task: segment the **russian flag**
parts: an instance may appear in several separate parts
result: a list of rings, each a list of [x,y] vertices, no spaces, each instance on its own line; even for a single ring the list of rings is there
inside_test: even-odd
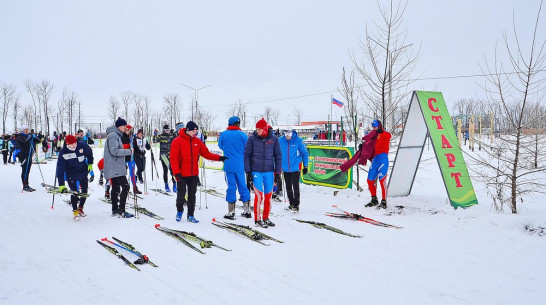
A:
[[[343,107],[343,103],[340,101],[334,98],[332,98],[332,104],[334,104],[340,107]]]

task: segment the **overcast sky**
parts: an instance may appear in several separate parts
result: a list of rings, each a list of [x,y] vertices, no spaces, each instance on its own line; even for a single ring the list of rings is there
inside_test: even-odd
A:
[[[372,20],[379,20],[377,3],[373,1],[284,1],[188,1],[176,0],[136,1],[95,0],[61,1],[16,1],[0,0],[0,81],[16,84],[23,103],[30,103],[30,97],[23,89],[25,80],[50,80],[55,86],[52,99],[58,101],[64,87],[80,96],[88,122],[99,122],[107,118],[106,106],[110,96],[128,90],[150,97],[156,109],[160,109],[163,97],[166,93],[178,93],[187,108],[194,92],[178,84],[183,83],[195,88],[211,85],[199,92],[199,103],[217,117],[215,127],[227,126],[226,109],[237,100],[248,102],[251,115],[261,112],[265,106],[270,105],[281,110],[281,123],[293,121],[293,107],[304,110],[304,120],[325,120],[330,110],[330,93],[273,102],[266,101],[332,91],[339,89],[342,67],[352,68],[349,51],[360,57],[359,46],[365,35],[365,25],[372,26]],[[415,70],[415,76],[434,77],[480,74],[485,56],[491,58],[496,43],[501,41],[503,30],[511,30],[513,13],[523,43],[529,42],[539,2],[534,0],[516,1],[460,1],[409,0],[403,25],[408,31],[407,42],[422,46],[420,59]],[[485,96],[476,82],[484,82],[480,77],[422,81],[415,84],[415,89],[442,91],[448,103],[461,98],[479,98]],[[544,17],[541,23],[542,41],[546,30]],[[342,115],[338,107],[336,116]]]

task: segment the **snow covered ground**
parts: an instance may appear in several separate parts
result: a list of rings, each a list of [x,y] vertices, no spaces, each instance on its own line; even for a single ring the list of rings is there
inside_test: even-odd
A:
[[[103,188],[93,181],[85,210],[88,216],[78,222],[72,220],[71,209],[63,200],[69,196],[55,196],[55,207],[51,210],[52,196],[39,186],[42,180],[38,166],[33,165],[29,183],[38,191],[31,193],[20,193],[20,166],[0,166],[1,203],[0,232],[0,304],[321,304],[546,304],[546,236],[525,232],[524,225],[546,226],[546,198],[542,196],[525,202],[518,215],[495,213],[481,185],[474,181],[480,204],[471,208],[454,210],[447,203],[447,196],[432,150],[425,150],[411,196],[389,199],[390,212],[397,205],[406,206],[400,214],[363,208],[369,197],[368,191],[342,190],[334,197],[334,189],[303,185],[301,211],[298,216],[283,210],[286,203],[274,203],[272,220],[278,225],[264,231],[286,243],[263,246],[210,224],[213,217],[221,219],[227,209],[225,199],[208,195],[206,205],[204,196],[199,210],[199,192],[196,214],[199,224],[175,221],[175,198],[151,192],[138,203],[166,219],[158,221],[143,215],[138,219],[110,218],[110,206],[97,199],[103,196]],[[113,236],[132,244],[160,267],[143,265],[140,272],[128,267],[120,260],[97,244],[96,240]],[[234,251],[226,252],[216,248],[205,249],[206,255],[200,254],[155,229],[156,222],[167,228],[192,231]],[[404,227],[399,230],[324,216],[333,204],[374,219]],[[323,222],[363,237],[352,238],[296,222],[294,218]],[[207,170],[207,185],[221,191],[226,188],[222,171]],[[55,161],[40,165],[46,182],[53,184]],[[148,169],[148,189],[157,186]],[[253,225],[253,221],[239,217],[235,223]],[[120,249],[123,255],[133,261],[138,257]],[[94,148],[97,161],[102,157],[102,149]]]

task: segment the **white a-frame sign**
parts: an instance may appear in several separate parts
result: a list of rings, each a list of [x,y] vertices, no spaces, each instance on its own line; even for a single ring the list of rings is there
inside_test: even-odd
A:
[[[427,135],[430,136],[443,179],[451,204],[454,208],[461,207],[468,207],[478,203],[466,165],[443,97],[441,92],[414,91],[410,103],[409,110],[389,181],[388,190],[389,196],[406,196],[410,194],[424,147]]]

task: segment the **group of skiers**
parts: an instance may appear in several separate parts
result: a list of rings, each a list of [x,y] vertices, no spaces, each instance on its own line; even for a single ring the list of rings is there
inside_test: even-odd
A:
[[[275,137],[273,130],[263,118],[257,122],[253,133],[249,136],[240,129],[240,117],[232,116],[228,121],[228,128],[220,134],[218,144],[223,156],[210,152],[199,136],[199,127],[192,121],[177,124],[174,132],[165,124],[161,134],[156,135],[156,140],[159,144],[165,190],[169,192],[169,173],[173,183],[173,192],[177,193],[176,204],[176,221],[181,221],[187,205],[187,221],[195,223],[199,222],[194,216],[197,190],[199,183],[199,157],[224,163],[225,178],[227,183],[226,200],[228,204],[228,212],[223,218],[236,219],[237,191],[243,204],[242,217],[251,218],[250,190],[255,193],[253,210],[255,224],[262,227],[276,226],[269,218],[274,187],[280,190],[284,183],[289,202],[288,210],[299,213],[300,203],[299,181],[301,176],[308,173],[308,150],[297,132],[288,127],[282,130],[280,138]],[[146,161],[145,153],[152,148],[140,128],[133,137],[130,132],[132,128],[124,119],[118,118],[113,126],[107,127],[103,158],[98,165],[101,172],[100,185],[106,179],[105,197],[111,200],[113,216],[125,218],[133,216],[125,211],[130,184],[126,177],[128,168],[134,195],[141,193],[136,186],[138,181],[142,184]],[[83,209],[88,188],[88,181],[93,181],[93,151],[79,132],[76,137],[71,135],[65,137],[65,145],[59,152],[56,175],[60,192],[68,192],[65,183],[72,192],[71,202],[75,218],[85,216]],[[364,137],[355,156],[358,160],[367,159],[372,161],[368,175],[368,184],[372,198],[366,207],[377,206],[386,208],[386,188],[385,184],[388,167],[388,154],[391,135],[383,129],[380,121],[372,121],[373,131]],[[15,140],[22,168],[21,177],[24,191],[34,191],[28,184],[28,175],[30,171],[32,154],[35,149],[35,136],[30,135],[28,127],[24,128]],[[376,179],[382,187],[382,199],[380,204],[377,198]],[[355,163],[347,162],[344,171]]]

